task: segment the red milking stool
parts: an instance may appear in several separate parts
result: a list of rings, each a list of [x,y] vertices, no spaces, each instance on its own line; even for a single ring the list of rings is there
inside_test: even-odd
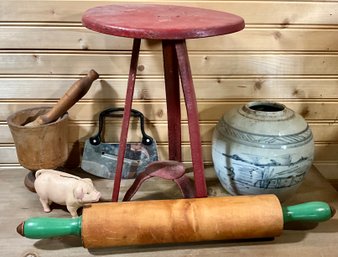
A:
[[[203,163],[197,105],[186,44],[185,40],[188,39],[208,37],[232,33],[242,30],[245,26],[244,21],[241,17],[227,13],[205,9],[179,6],[146,4],[122,4],[116,5],[100,6],[87,10],[82,17],[82,21],[85,27],[101,33],[130,38],[134,39],[124,111],[117,164],[113,190],[112,201],[118,201],[123,161],[125,152],[136,75],[141,39],[162,40],[167,108],[168,124],[169,159],[181,162],[181,121],[179,79],[180,77],[183,90],[188,118],[191,151],[194,174],[196,197],[206,197],[207,193]]]

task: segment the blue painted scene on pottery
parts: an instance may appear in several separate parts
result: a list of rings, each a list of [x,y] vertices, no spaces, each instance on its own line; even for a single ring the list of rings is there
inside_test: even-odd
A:
[[[252,194],[267,194],[271,193],[275,194],[283,201],[294,193],[305,177],[313,162],[314,152],[313,136],[310,128],[304,119],[289,109],[282,105],[274,112],[269,111],[267,119],[265,119],[262,111],[246,110],[248,104],[240,109],[242,111],[233,110],[225,114],[216,127],[213,135],[212,150],[212,155],[216,173],[221,183],[226,190],[233,195]],[[258,117],[255,119],[256,113]]]

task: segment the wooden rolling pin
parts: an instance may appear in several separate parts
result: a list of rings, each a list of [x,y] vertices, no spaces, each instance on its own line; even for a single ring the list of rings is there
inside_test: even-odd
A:
[[[96,80],[99,76],[96,71],[91,69],[86,76],[80,79],[73,84],[67,91],[62,98],[60,98],[56,105],[47,113],[39,116],[34,120],[24,124],[24,126],[31,127],[35,127],[41,125],[50,123],[56,120],[60,117],[65,113],[88,92],[94,80]]]
[[[300,220],[305,221],[324,221],[330,219],[334,214],[334,209],[324,202],[311,202],[282,208],[276,196],[272,195],[260,195],[258,196],[242,196],[188,199],[170,200],[160,200],[110,203],[99,203],[84,207],[82,217],[74,218],[32,218],[20,224],[17,228],[18,233],[28,238],[37,239],[68,235],[77,235],[82,237],[84,247],[89,248],[168,243],[181,242],[193,242],[213,240],[224,240],[258,238],[271,238],[281,234],[285,222]]]

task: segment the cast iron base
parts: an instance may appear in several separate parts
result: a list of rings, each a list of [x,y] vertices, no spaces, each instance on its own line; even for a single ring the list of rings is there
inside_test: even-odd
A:
[[[35,193],[36,192],[35,189],[34,185],[35,177],[35,172],[31,171],[25,176],[24,183],[24,184],[28,190]]]

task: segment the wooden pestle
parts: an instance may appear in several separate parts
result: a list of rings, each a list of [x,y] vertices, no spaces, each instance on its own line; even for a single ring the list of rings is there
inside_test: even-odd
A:
[[[33,127],[41,125],[50,123],[56,120],[60,117],[65,113],[88,92],[94,80],[96,80],[99,76],[96,71],[92,69],[87,73],[86,77],[82,78],[75,82],[59,100],[55,106],[51,110],[45,114],[39,116],[34,120],[23,125],[29,127]]]

